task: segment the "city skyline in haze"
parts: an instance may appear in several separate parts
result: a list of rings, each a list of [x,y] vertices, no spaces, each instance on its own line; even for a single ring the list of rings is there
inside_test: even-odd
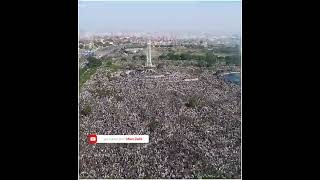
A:
[[[79,29],[80,33],[128,32],[187,32],[208,33],[220,35],[231,34],[240,34],[241,30],[241,1],[225,1],[227,2],[207,1],[203,2],[197,1],[178,1],[174,2],[162,1],[141,1],[137,2],[125,1],[98,1],[94,2],[90,1],[79,1]]]

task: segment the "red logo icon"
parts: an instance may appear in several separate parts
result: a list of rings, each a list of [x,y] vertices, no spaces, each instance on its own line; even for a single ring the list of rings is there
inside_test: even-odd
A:
[[[88,134],[89,144],[96,144],[97,142],[97,135],[93,134],[90,134],[89,136]]]

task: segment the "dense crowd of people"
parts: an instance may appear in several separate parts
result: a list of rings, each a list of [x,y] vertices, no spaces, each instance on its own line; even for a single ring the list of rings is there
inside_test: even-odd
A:
[[[240,86],[229,82],[225,81],[212,71],[177,67],[173,66],[166,66],[165,68],[157,69],[151,71],[141,70],[132,70],[127,73],[121,73],[116,76],[108,76],[103,72],[97,72],[82,88],[80,94],[80,112],[85,108],[90,108],[89,113],[80,113],[80,178],[241,178],[241,114],[240,101],[241,95]],[[146,144],[88,144],[87,134],[112,135],[149,135],[150,142]],[[194,79],[199,78],[195,81],[185,81],[185,79]]]

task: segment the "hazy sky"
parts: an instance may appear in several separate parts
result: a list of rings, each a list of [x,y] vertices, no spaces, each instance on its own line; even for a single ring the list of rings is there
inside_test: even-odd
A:
[[[241,2],[237,1],[233,2],[199,2],[195,1],[191,2],[137,2],[101,2],[79,1],[79,30],[82,32],[104,32],[127,31],[136,31],[153,32],[170,31],[185,32],[189,31],[206,32],[210,32],[219,34],[240,33],[241,29]]]

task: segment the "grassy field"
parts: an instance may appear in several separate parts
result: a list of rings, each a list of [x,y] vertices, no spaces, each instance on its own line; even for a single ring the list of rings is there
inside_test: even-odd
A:
[[[97,67],[93,68],[84,68],[80,69],[79,76],[79,83],[80,89],[86,81],[90,79],[92,75],[96,72],[97,68]]]
[[[111,60],[98,60],[99,62],[100,63],[94,62],[93,65],[89,63],[85,67],[80,69],[79,76],[79,83],[80,89],[86,81],[90,79],[92,75],[96,73],[97,69],[102,68],[108,71],[113,73],[114,72],[118,71],[121,67],[120,65],[114,63],[113,64]]]

